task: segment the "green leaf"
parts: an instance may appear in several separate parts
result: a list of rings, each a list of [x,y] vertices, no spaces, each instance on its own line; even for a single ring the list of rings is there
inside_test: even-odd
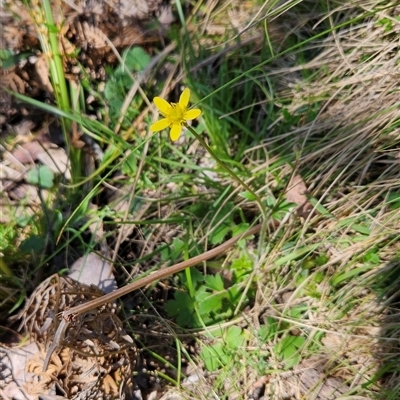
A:
[[[350,226],[352,227],[351,228],[357,232],[366,235],[370,235],[371,233],[371,229],[368,227],[364,225],[358,224],[354,224]]]
[[[185,292],[175,292],[174,295],[175,300],[168,300],[165,306],[169,317],[174,317],[186,310],[193,310],[193,302],[189,294]]]
[[[172,249],[171,255],[171,259],[174,260],[175,260],[181,256],[184,251],[185,247],[185,243],[179,238],[175,237],[172,242],[171,250]]]
[[[293,251],[291,249],[287,249],[291,252],[290,253],[278,259],[275,263],[276,267],[277,266],[283,265],[293,260],[295,260],[299,258],[305,254],[310,253],[322,245],[320,243],[316,243],[316,244],[309,245],[302,248],[298,248],[297,250]]]
[[[201,272],[196,269],[191,269],[190,271],[190,275],[193,287],[198,288],[202,286],[204,282],[205,277],[204,276]],[[189,289],[189,285],[187,281],[187,277],[185,273],[180,273],[180,277],[182,284],[185,288]]]
[[[211,232],[209,237],[212,244],[217,244],[221,242],[234,225],[233,220],[233,212],[235,209],[235,205],[231,202],[227,202],[224,206],[220,208],[214,203],[210,211],[213,215],[213,223],[217,228]]]
[[[297,318],[301,317],[304,313],[305,312],[309,309],[308,306],[300,305],[295,307],[294,307],[290,309],[289,314],[292,318]]]
[[[335,220],[337,219],[334,215],[329,212],[319,201],[318,199],[311,197],[308,199],[310,203],[318,212],[319,213],[325,217]]]
[[[240,327],[236,326],[231,326],[227,328],[226,333],[226,342],[228,347],[233,350],[236,350],[241,347],[244,346],[245,342],[245,338],[243,330]]]
[[[303,336],[296,336],[293,343],[295,347],[296,346],[299,349],[305,344],[306,340],[307,339]]]
[[[272,333],[270,327],[266,325],[262,325],[258,331],[257,335],[261,342],[262,343],[266,342],[268,340],[273,336],[273,331]]]
[[[277,331],[278,325],[278,321],[271,317],[267,317],[265,320],[264,325],[260,328],[259,333],[260,339],[264,341],[264,342],[274,337]]]
[[[174,297],[176,299],[167,301],[165,305],[165,309],[170,317],[176,317],[176,321],[180,326],[187,327],[195,327],[199,324],[195,315],[195,308],[193,300],[188,293],[184,292],[175,292]]]
[[[45,238],[41,236],[33,235],[22,241],[19,247],[21,252],[27,254],[31,253],[32,252],[36,253],[40,253],[44,250],[45,244]]]
[[[377,248],[373,248],[367,253],[363,256],[363,258],[364,262],[374,264],[376,265],[380,263],[380,257],[378,253],[378,249]]]
[[[242,233],[245,233],[249,228],[249,224],[247,223],[241,223],[232,227],[232,235],[234,236],[238,235]],[[251,238],[255,236],[253,236],[249,236],[245,238]]]
[[[17,218],[17,223],[20,227],[24,227],[31,223],[33,218],[32,216],[28,216],[22,215],[18,217]]]
[[[306,339],[302,336],[298,336],[288,335],[279,342],[275,348],[276,351],[280,356],[284,360],[286,369],[293,367],[295,365],[297,365],[300,360],[300,355],[298,350],[304,345]]]
[[[297,353],[296,349],[293,349],[295,351],[286,352],[283,356],[285,364],[285,369],[289,369],[293,367],[299,363],[300,359],[300,354]],[[288,348],[288,350],[293,350],[291,349],[293,348]]]
[[[230,268],[232,270],[233,274],[233,278],[234,283],[238,283],[244,281],[248,275],[252,272],[253,268],[253,261],[250,257],[250,255],[246,253],[242,253],[240,257],[232,261]]]
[[[35,168],[28,171],[26,177],[27,182],[33,185],[35,185],[39,187],[49,189],[53,187],[54,174],[53,172],[49,167],[45,166],[40,166],[37,168]]]
[[[151,58],[142,47],[134,47],[127,50],[123,54],[123,58],[127,67],[129,70],[140,71],[144,69],[148,66],[151,61]]]
[[[135,152],[132,152],[125,160],[122,166],[122,172],[127,175],[132,176],[134,176],[136,174],[137,170],[137,156]]]
[[[207,275],[205,278],[205,284],[211,289],[216,291],[220,291],[224,290],[224,284],[222,278],[220,274],[215,274],[217,275]]]
[[[250,201],[255,201],[255,197],[254,196],[251,192],[247,191],[243,191],[245,192],[242,192],[238,195]]]
[[[230,226],[225,225],[221,224],[215,231],[213,231],[210,237],[210,241],[213,245],[221,243],[227,234],[231,229]]]
[[[224,347],[225,346],[219,342],[210,346],[204,346],[200,354],[200,358],[203,360],[205,367],[208,371],[212,372],[217,370],[228,363],[230,358],[226,353]]]
[[[15,66],[23,60],[27,59],[29,57],[34,54],[31,52],[24,52],[16,54],[15,54],[10,50],[4,49],[0,49],[0,67],[5,70],[14,66]]]
[[[17,301],[13,306],[8,312],[10,314],[11,314],[20,307],[20,305],[24,302],[25,298],[23,291],[21,291],[20,295]]]
[[[124,89],[123,86],[119,83],[121,82],[114,79],[116,78],[111,78],[106,84],[104,90],[104,95],[105,97],[113,108],[117,107],[118,105],[122,108],[123,98]]]
[[[370,235],[371,231],[371,230],[368,226],[357,223],[356,224],[357,218],[352,217],[350,217],[342,220],[336,225],[339,227],[348,227],[354,230],[359,233],[363,234],[364,235]]]
[[[318,284],[322,282],[326,275],[324,271],[317,271],[313,276],[315,282]]]
[[[222,303],[221,298],[215,297],[210,297],[198,304],[198,310],[202,319],[210,322],[214,321],[213,316],[218,315],[218,311],[219,311],[222,305]]]
[[[196,299],[199,311],[202,316],[210,314],[211,312],[216,313],[221,309],[222,305],[223,298],[226,296],[225,293],[214,294],[206,291],[203,286],[196,294]]]
[[[341,273],[332,277],[331,283],[333,286],[337,286],[344,282],[357,276],[374,268],[374,264],[370,264],[360,267],[354,268],[351,270],[344,273]]]
[[[305,338],[301,336],[287,335],[278,343],[278,345],[277,349],[278,353],[291,352],[293,351],[293,349],[287,350],[289,348],[299,349],[304,343],[305,342]]]
[[[387,202],[392,210],[395,210],[400,208],[400,193],[396,192],[392,192],[387,195]]]
[[[243,292],[242,289],[235,284],[228,288],[227,293],[227,298],[229,299],[230,303],[236,305],[238,302],[238,300]]]

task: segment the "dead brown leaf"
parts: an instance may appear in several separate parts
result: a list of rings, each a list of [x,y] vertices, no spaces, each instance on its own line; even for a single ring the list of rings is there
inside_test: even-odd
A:
[[[48,63],[44,55],[42,53],[37,59],[35,63],[35,69],[38,76],[41,82],[42,87],[47,91],[50,93],[53,93],[53,89],[49,76],[49,68]]]
[[[0,164],[0,180],[7,180],[16,182],[22,179],[23,179],[24,174],[20,171],[10,167],[3,164]]]
[[[21,94],[25,94],[25,84],[23,80],[13,71],[12,71],[7,74],[6,75],[1,77],[1,81],[3,86],[13,91]]]
[[[33,186],[29,184],[18,184],[13,190],[9,191],[9,195],[11,199],[16,200],[22,200],[27,204],[31,205],[36,204],[40,204],[40,199],[38,195],[37,189]],[[43,198],[44,197],[46,197],[47,191],[42,191]]]
[[[71,180],[71,176],[69,166],[69,162],[68,157],[64,149],[54,145],[50,148],[46,149],[42,149],[42,152],[37,153],[37,158],[42,164],[47,166],[56,174],[63,174],[67,180]]]
[[[106,260],[95,253],[91,253],[77,259],[71,267],[69,276],[78,281],[87,285],[94,285],[100,288],[103,292],[108,293],[117,289],[117,285],[112,270],[111,264]]]
[[[14,124],[12,128],[14,132],[15,132],[17,136],[15,139],[16,142],[20,143],[25,141],[26,139],[23,137],[30,137],[35,126],[35,124],[32,120],[24,118],[20,123]]]
[[[44,148],[49,148],[50,143],[40,143],[36,141],[32,141],[23,144],[11,153],[13,158],[22,164],[34,163],[38,159],[38,155],[44,151]],[[10,157],[9,159],[11,162],[12,160]]]
[[[313,206],[309,202],[306,194],[308,193],[307,187],[300,175],[293,175],[289,183],[288,188],[286,194],[286,198],[288,202],[294,203],[298,206],[297,208],[297,212],[300,217],[307,218],[313,210]]]
[[[85,143],[81,138],[83,134],[75,129],[76,130],[73,130],[71,137],[71,143],[74,148],[81,149],[85,146]]]

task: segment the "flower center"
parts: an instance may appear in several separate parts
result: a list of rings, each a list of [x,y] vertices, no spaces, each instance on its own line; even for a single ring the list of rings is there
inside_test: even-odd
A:
[[[185,113],[185,110],[181,110],[183,109],[178,105],[180,104],[172,103],[171,102],[172,109],[170,112],[169,116],[168,116],[170,120],[174,123],[178,123],[180,124],[184,122],[185,121],[184,117]]]

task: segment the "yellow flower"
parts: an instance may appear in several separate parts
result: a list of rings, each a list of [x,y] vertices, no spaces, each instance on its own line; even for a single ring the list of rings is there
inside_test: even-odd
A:
[[[173,103],[169,103],[165,100],[159,97],[153,99],[154,103],[164,118],[154,123],[150,127],[151,132],[157,132],[167,128],[171,128],[170,133],[170,137],[173,142],[179,139],[183,126],[188,121],[198,118],[201,114],[201,109],[194,109],[188,110],[188,106],[190,97],[190,90],[186,87],[181,95],[177,104]]]

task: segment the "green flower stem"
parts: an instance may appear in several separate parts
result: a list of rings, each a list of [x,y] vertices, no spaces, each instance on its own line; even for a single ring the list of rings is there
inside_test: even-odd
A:
[[[268,215],[266,208],[261,199],[254,190],[250,188],[247,184],[232,171],[217,155],[208,145],[198,133],[190,126],[186,123],[184,123],[185,127],[191,132],[200,143],[203,147],[214,159],[231,177],[247,191],[252,195],[259,206],[261,213],[263,217],[263,226],[260,232],[260,237],[258,249],[258,255],[260,258],[262,246],[263,245],[267,227]]]

